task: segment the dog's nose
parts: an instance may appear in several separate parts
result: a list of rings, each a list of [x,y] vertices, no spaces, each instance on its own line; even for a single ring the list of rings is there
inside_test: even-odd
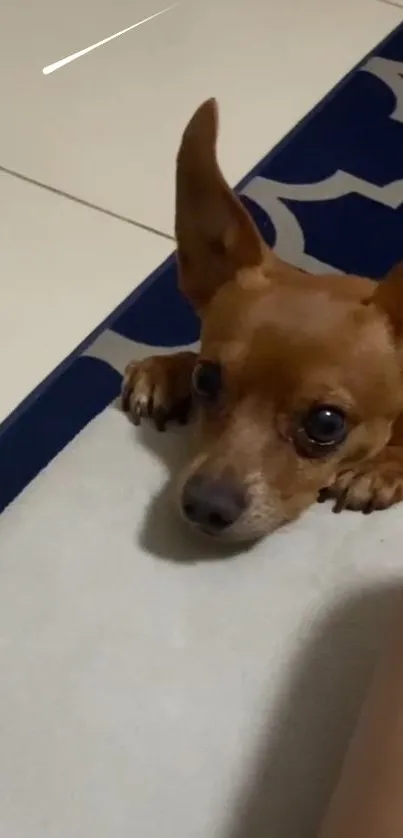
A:
[[[245,508],[246,502],[243,492],[233,484],[224,480],[216,480],[200,475],[194,475],[185,484],[182,497],[182,506],[184,514],[189,521],[212,535],[219,534],[236,522]]]

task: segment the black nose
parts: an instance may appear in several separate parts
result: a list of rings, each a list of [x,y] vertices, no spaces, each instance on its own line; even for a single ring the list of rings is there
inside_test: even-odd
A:
[[[243,492],[235,485],[224,480],[216,480],[200,475],[195,475],[188,480],[184,487],[182,498],[182,505],[183,511],[188,520],[202,529],[212,534],[218,534],[235,523],[245,508],[246,502]]]

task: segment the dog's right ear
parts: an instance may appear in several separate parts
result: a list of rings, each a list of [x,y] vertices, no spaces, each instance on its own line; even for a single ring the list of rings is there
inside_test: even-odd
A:
[[[219,168],[216,157],[216,145],[218,129],[218,114],[216,101],[212,99],[205,102],[196,112],[185,130],[177,159],[176,196],[176,224],[175,229],[178,248],[178,258],[181,289],[197,311],[201,311],[209,302],[219,287],[230,280],[234,280],[241,269],[261,265],[268,250],[250,216],[226,182]]]

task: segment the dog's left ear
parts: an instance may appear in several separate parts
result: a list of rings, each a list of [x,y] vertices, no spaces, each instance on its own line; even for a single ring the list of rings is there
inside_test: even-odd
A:
[[[392,268],[386,276],[378,283],[377,288],[371,300],[387,317],[392,330],[395,341],[399,349],[403,347],[403,262],[400,262]]]
[[[196,310],[200,311],[211,299],[221,285],[236,278],[237,272],[245,268],[261,265],[269,249],[261,237],[250,216],[224,179],[216,160],[216,145],[218,129],[218,114],[216,101],[212,99],[204,103],[196,112],[185,130],[177,159],[176,196],[176,233],[181,288]]]

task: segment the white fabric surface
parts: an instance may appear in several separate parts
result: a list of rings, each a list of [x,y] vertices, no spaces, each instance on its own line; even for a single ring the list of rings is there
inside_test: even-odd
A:
[[[349,512],[335,517],[328,507],[314,507],[301,521],[235,557],[217,558],[218,552],[186,531],[177,517],[167,487],[170,470],[182,453],[183,441],[179,431],[158,435],[150,429],[135,430],[113,405],[87,427],[0,517],[0,832],[8,838],[256,838],[312,838],[336,774],[393,604],[394,593],[403,578],[403,507],[366,517]]]

